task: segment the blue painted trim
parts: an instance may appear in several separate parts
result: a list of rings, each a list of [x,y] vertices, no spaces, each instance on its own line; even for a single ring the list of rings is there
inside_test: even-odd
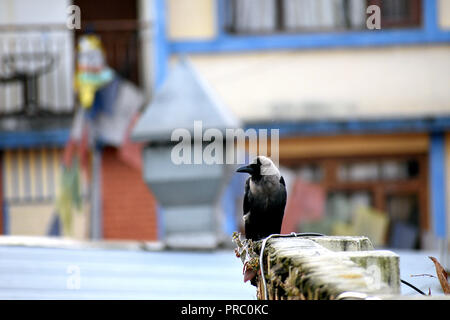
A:
[[[288,121],[248,123],[245,126],[246,129],[253,128],[257,130],[262,129],[268,129],[270,134],[270,129],[279,129],[280,137],[284,137],[302,135],[312,136],[317,135],[361,134],[380,133],[417,132],[437,132],[450,130],[450,116],[444,116],[439,118],[417,118],[366,120],[344,120],[340,121],[336,120],[304,121]]]
[[[189,53],[246,51],[261,50],[306,49],[347,47],[369,47],[399,45],[415,45],[433,43],[445,43],[450,42],[450,32],[446,31],[437,31],[431,33],[421,29],[411,29],[409,30],[391,30],[369,31],[333,33],[297,34],[284,34],[269,36],[235,36],[225,35],[218,39],[202,41],[172,41],[170,44],[170,51],[174,53]]]
[[[166,4],[165,0],[153,0],[154,8],[154,18],[155,24],[154,37],[154,69],[154,84],[155,88],[160,87],[166,77],[168,70],[168,59],[170,54],[169,45],[167,37],[166,22]]]
[[[437,7],[436,0],[424,0],[423,7],[423,27],[415,29],[403,29],[351,31],[341,32],[290,34],[258,35],[234,35],[226,34],[223,30],[223,23],[224,17],[223,12],[218,12],[217,17],[217,24],[220,28],[216,38],[211,40],[185,41],[171,41],[169,47],[170,52],[175,53],[229,52],[236,51],[269,50],[298,49],[330,48],[339,47],[365,47],[380,46],[403,45],[413,45],[433,43],[445,43],[450,42],[450,31],[446,31],[440,30],[438,26]],[[218,9],[223,8],[223,0],[218,0]]]
[[[226,0],[216,0],[216,18],[217,16],[216,23],[216,38],[221,38],[226,35],[225,30],[225,15],[226,9],[227,3],[226,5]]]
[[[165,239],[166,232],[165,231],[165,227],[164,210],[162,206],[158,203],[156,205],[157,225],[158,226],[157,230],[157,234],[158,240],[162,240]]]
[[[235,214],[235,200],[232,188],[232,182],[226,188],[222,197],[221,205],[225,219],[224,220],[223,230],[226,235],[231,235],[236,229],[236,219],[234,218]]]
[[[433,228],[436,237],[445,239],[446,235],[446,174],[445,159],[446,155],[445,150],[445,135],[442,133],[435,133],[431,135],[430,152],[430,178],[431,190],[430,194],[431,200],[431,208]]]
[[[319,135],[377,133],[414,132],[436,132],[450,130],[450,116],[443,116],[438,118],[414,118],[370,120],[353,120],[333,121],[329,120],[309,121],[278,121],[247,123],[245,128],[264,129],[280,129],[280,137],[284,136],[301,135]],[[7,149],[37,147],[42,146],[64,146],[68,140],[70,135],[70,129],[59,129],[61,130],[18,132],[0,132],[0,149]]]
[[[167,19],[166,0],[154,0],[154,19],[155,23],[154,46],[154,77],[154,90],[158,89],[164,82],[168,73],[168,61],[171,53],[167,33],[167,25],[168,17]],[[156,205],[157,225],[157,236],[159,240],[165,239],[165,234],[164,209],[158,204]]]
[[[425,30],[430,33],[437,33],[439,32],[439,28],[438,9],[437,0],[423,0],[423,17],[422,15],[423,25]]]
[[[34,147],[49,146],[64,146],[68,140],[70,135],[70,129],[57,129],[59,130],[35,131],[11,132],[0,132],[0,149],[28,148]]]

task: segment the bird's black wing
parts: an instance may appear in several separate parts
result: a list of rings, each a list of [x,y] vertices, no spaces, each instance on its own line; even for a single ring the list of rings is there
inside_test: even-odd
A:
[[[245,185],[245,189],[243,205],[243,213],[244,215],[248,213],[250,210],[249,192],[249,182],[250,178],[249,177],[246,181]]]
[[[284,212],[287,199],[287,194],[285,181],[283,177],[281,175],[280,180],[280,184],[284,187],[280,187],[282,188],[281,191],[280,199],[279,203],[279,207],[282,212],[282,217],[284,214]]]
[[[283,177],[281,175],[280,179],[280,183],[284,186],[286,187],[285,181]]]

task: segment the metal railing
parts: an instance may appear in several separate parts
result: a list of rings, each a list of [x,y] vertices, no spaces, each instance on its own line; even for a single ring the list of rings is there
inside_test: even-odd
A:
[[[138,85],[142,82],[141,68],[143,47],[148,45],[150,37],[149,28],[149,23],[125,20],[117,21],[93,21],[83,23],[85,29],[73,31],[63,24],[23,25],[6,25],[0,26],[0,117],[23,115],[31,116],[48,115],[61,115],[73,113],[76,105],[76,96],[74,90],[74,80],[76,56],[76,40],[82,33],[93,32],[100,36],[106,55],[108,65],[114,69],[120,76],[133,82]]]
[[[0,115],[32,114],[45,113],[71,113],[74,107],[73,81],[74,61],[75,54],[74,49],[73,33],[64,25],[32,25],[28,26],[0,26]]]

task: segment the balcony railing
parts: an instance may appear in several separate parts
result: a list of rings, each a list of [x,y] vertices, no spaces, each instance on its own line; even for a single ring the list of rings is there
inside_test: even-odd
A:
[[[72,112],[74,107],[73,78],[75,56],[73,34],[65,25],[31,25],[27,26],[0,26],[0,116],[22,114],[30,114],[51,113],[60,114]]]
[[[94,21],[84,24],[87,30],[69,30],[66,25],[6,25],[0,26],[0,118],[22,115],[30,116],[65,115],[73,113],[76,105],[76,96],[74,90],[74,77],[76,58],[76,40],[82,33],[93,32],[100,36],[106,54],[107,64],[121,76],[139,85],[142,81],[143,75],[139,72],[144,69],[140,66],[144,59],[141,53],[145,45],[147,50],[150,42],[149,24],[136,21],[121,20],[104,22],[100,21]]]

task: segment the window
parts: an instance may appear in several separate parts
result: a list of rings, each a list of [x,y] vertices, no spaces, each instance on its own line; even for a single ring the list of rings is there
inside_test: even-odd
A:
[[[367,16],[366,9],[369,5],[378,5],[381,9],[381,28],[415,27],[420,25],[421,5],[421,0],[392,0],[386,1],[362,0],[226,0],[225,27],[228,32],[238,34],[268,34],[282,32],[332,31],[365,29]]]
[[[290,167],[298,178],[312,186],[319,187],[325,197],[315,199],[312,203],[318,208],[324,208],[317,219],[302,219],[298,228],[300,232],[317,232],[335,235],[365,234],[373,238],[377,245],[411,249],[420,247],[420,232],[428,228],[427,159],[425,155],[406,155],[402,156],[379,156],[355,158],[338,158],[322,159],[295,162],[296,160],[282,161],[282,165]],[[311,195],[306,200],[304,194],[293,200],[299,203],[310,201]],[[374,224],[373,228],[366,225],[367,221]]]
[[[304,181],[307,182],[315,183],[320,182],[323,178],[323,171],[321,167],[319,165],[315,164],[306,164],[301,166],[296,170],[296,172],[298,177]]]
[[[421,22],[421,0],[391,0],[387,1],[377,0],[369,0],[368,3],[370,5],[374,4],[379,6],[381,9],[381,14],[382,28],[390,28],[411,27],[420,26]]]
[[[382,180],[401,180],[412,179],[418,176],[419,165],[416,159],[396,160],[392,160],[377,161],[353,162],[347,162],[339,165],[337,173],[337,177],[339,181],[356,182],[364,182]]]

